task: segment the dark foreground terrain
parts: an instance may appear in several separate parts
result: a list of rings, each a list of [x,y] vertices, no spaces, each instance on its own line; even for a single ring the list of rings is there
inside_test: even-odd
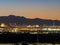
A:
[[[60,34],[37,34],[39,35],[35,34],[26,34],[14,33],[3,33],[5,34],[0,34],[0,43],[12,43],[23,42],[34,43],[38,42],[43,43],[60,43]]]

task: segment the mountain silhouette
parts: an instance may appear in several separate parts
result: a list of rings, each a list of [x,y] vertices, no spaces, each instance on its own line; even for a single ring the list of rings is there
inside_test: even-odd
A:
[[[52,26],[53,24],[57,26],[59,26],[60,24],[60,20],[51,20],[45,19],[35,18],[33,19],[23,17],[25,16],[20,16],[10,15],[8,16],[0,16],[0,24],[3,23],[7,24],[11,24],[24,25],[43,25]]]

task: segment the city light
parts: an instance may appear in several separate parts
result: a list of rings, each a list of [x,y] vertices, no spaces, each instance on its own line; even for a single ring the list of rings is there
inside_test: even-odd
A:
[[[6,27],[6,26],[3,22],[0,26],[2,27]]]
[[[20,31],[21,32],[22,31],[23,32],[29,31],[30,33],[37,33],[39,31],[39,33],[43,32],[43,33],[50,33],[52,31],[53,32],[53,31],[58,31],[59,32],[60,31],[60,26],[57,27],[57,26],[54,26],[54,27],[53,26],[39,26],[39,25],[23,25],[23,26],[17,26],[17,27],[15,26],[14,27],[9,26],[3,23],[1,23],[1,25],[0,25],[0,32],[4,32],[5,30],[6,32],[19,32]],[[42,31],[40,32],[40,31]],[[45,32],[44,32],[45,31]],[[47,32],[46,32],[47,31]]]

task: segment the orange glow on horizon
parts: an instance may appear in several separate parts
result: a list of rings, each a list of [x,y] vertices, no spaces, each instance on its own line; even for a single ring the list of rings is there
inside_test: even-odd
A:
[[[22,16],[29,18],[37,18],[46,19],[59,20],[60,20],[60,13],[56,11],[52,11],[44,10],[46,11],[43,10],[39,11],[41,10],[36,11],[38,10],[33,11],[35,10],[26,10],[25,12],[25,10],[21,12],[22,11],[16,10],[11,11],[5,10],[4,11],[0,11],[0,16],[7,16],[13,14],[11,15]]]

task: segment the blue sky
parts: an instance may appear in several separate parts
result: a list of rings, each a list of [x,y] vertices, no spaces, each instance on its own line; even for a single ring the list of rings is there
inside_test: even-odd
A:
[[[60,0],[0,0],[0,16],[8,16],[10,14],[14,14],[19,16],[23,16],[31,18],[35,18],[36,17],[40,18],[54,19],[60,19]],[[50,15],[50,16],[49,17],[49,15]],[[54,17],[55,18],[53,18],[53,17]]]

